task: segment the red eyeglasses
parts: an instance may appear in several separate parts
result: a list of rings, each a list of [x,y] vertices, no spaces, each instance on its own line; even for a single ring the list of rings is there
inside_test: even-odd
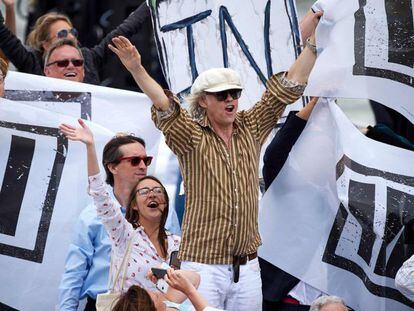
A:
[[[151,156],[142,157],[138,156],[132,156],[128,157],[121,157],[116,160],[120,162],[126,160],[130,162],[131,166],[136,167],[134,166],[138,166],[142,160],[147,167],[151,164],[153,157]]]
[[[51,66],[55,64],[59,67],[64,68],[70,65],[68,64],[71,63],[76,67],[80,67],[83,66],[84,62],[84,60],[82,59],[67,59],[63,60],[58,60],[47,64],[46,66]]]

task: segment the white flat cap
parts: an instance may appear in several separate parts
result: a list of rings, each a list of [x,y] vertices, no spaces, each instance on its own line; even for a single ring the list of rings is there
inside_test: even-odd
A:
[[[229,68],[212,68],[201,73],[195,80],[191,88],[191,94],[195,95],[205,91],[210,92],[218,92],[231,89],[243,89],[239,76],[237,72]]]

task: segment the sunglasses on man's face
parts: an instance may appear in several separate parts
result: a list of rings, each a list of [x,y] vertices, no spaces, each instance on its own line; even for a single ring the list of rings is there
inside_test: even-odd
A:
[[[238,89],[228,89],[230,90],[226,90],[218,92],[206,92],[206,94],[213,95],[219,101],[224,101],[228,98],[228,94],[229,95],[235,100],[240,98],[242,90]]]
[[[56,64],[58,67],[63,68],[68,67],[71,62],[75,67],[79,67],[83,66],[84,62],[84,60],[82,59],[66,59],[64,60],[60,60],[49,63],[45,66],[50,66]]]
[[[69,29],[61,29],[61,30],[57,32],[57,38],[61,39],[66,38],[67,38],[69,34],[71,34],[76,38],[78,37],[78,33],[77,29],[73,28]]]
[[[136,156],[131,156],[129,157],[122,157],[117,160],[118,161],[120,162],[124,160],[129,161],[132,167],[138,166],[142,160],[147,167],[151,164],[153,157],[149,156],[144,157]]]

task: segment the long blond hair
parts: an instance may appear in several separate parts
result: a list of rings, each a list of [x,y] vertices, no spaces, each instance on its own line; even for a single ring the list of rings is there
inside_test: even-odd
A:
[[[0,69],[3,76],[6,77],[8,70],[8,62],[4,59],[0,57]]]
[[[57,21],[64,21],[68,23],[72,27],[73,27],[72,23],[68,16],[60,13],[54,12],[49,12],[38,18],[34,26],[29,34],[26,42],[28,46],[32,47],[37,50],[41,51],[43,55],[45,51],[43,47],[43,43],[49,39],[50,31],[50,26]]]

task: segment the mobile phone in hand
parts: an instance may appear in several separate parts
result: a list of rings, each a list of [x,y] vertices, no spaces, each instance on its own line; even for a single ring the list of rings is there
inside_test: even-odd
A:
[[[158,279],[157,283],[156,284],[156,288],[165,294],[167,293],[169,287],[167,283],[164,279]]]
[[[171,253],[170,260],[170,264],[169,262],[170,267],[171,267],[176,270],[179,269],[180,269],[181,263],[179,259],[178,258],[178,251],[174,251]]]
[[[152,274],[158,279],[163,279],[166,274],[167,274],[167,270],[166,269],[158,268],[151,268]]]

